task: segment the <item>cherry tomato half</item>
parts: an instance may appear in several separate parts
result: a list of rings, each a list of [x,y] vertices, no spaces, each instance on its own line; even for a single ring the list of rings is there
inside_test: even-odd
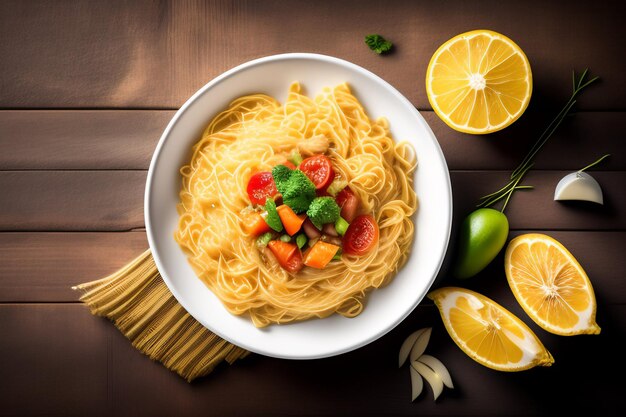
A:
[[[330,159],[323,155],[316,155],[303,160],[301,164],[300,163],[299,169],[306,174],[316,187],[317,190],[326,189],[332,182],[335,176]]]
[[[358,209],[359,203],[358,199],[354,193],[347,187],[341,191],[337,194],[336,198],[336,202],[341,209],[341,215],[344,219],[350,223],[356,215]]]
[[[343,238],[343,250],[345,254],[359,255],[363,255],[370,251],[376,244],[379,238],[379,231],[377,223],[371,215],[359,215],[354,220],[349,226]]]
[[[273,197],[277,192],[276,186],[271,173],[269,172],[258,172],[251,177],[247,186],[247,193],[252,204],[264,205],[268,197]]]

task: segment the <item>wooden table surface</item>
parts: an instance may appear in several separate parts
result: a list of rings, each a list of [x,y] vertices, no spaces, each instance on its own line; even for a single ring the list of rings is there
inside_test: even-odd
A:
[[[624,253],[626,246],[626,141],[625,12],[620,2],[468,1],[156,1],[1,1],[0,13],[0,415],[232,416],[433,415],[624,414],[623,383],[617,385],[606,378],[607,372],[624,370],[623,337],[626,327]],[[600,336],[557,337],[542,330],[519,308],[506,283],[501,256],[484,272],[469,281],[455,282],[444,267],[435,285],[466,285],[495,299],[527,322],[557,359],[552,367],[510,374],[490,370],[470,360],[449,338],[432,303],[425,301],[401,325],[371,345],[335,358],[310,361],[278,360],[255,355],[191,384],[138,353],[108,321],[90,315],[69,286],[111,273],[147,248],[143,215],[143,195],[148,163],[161,133],[177,108],[198,88],[227,69],[254,58],[284,52],[316,52],[344,58],[377,73],[399,89],[420,110],[433,129],[447,158],[453,187],[455,228],[481,195],[497,190],[571,92],[571,70],[589,68],[603,80],[582,95],[577,114],[566,122],[541,153],[526,181],[537,189],[515,194],[507,211],[514,236],[533,230],[551,234],[571,250],[588,272],[597,296]],[[508,34],[525,50],[533,68],[534,90],[530,107],[522,118],[504,131],[481,138],[449,130],[432,112],[425,94],[424,77],[429,58],[439,45],[456,34],[481,27]],[[456,385],[434,404],[430,391],[411,404],[408,369],[397,370],[396,357],[400,344],[411,331],[426,326],[434,327],[430,351],[448,365]],[[605,192],[605,206],[553,202],[554,185],[565,174],[588,164],[606,152],[613,156],[593,172]],[[396,44],[396,52],[384,58],[373,53],[362,43],[364,34],[381,33]]]

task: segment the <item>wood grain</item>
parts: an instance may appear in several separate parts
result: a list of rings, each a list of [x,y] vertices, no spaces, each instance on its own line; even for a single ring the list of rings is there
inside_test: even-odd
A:
[[[387,415],[468,415],[469,410],[478,415],[514,415],[578,413],[593,415],[619,415],[622,408],[620,384],[602,384],[605,370],[615,368],[615,359],[621,356],[619,336],[626,331],[626,305],[601,305],[598,312],[604,331],[598,336],[559,337],[542,331],[520,311],[518,316],[528,323],[555,357],[556,363],[551,367],[516,373],[503,373],[490,370],[474,362],[459,350],[446,333],[433,306],[418,307],[404,322],[386,336],[359,350],[333,358],[308,361],[288,361],[253,355],[231,367],[221,365],[215,373],[190,385],[160,365],[143,356],[111,325],[104,320],[90,316],[84,307],[79,305],[0,305],[0,326],[3,330],[3,341],[0,345],[0,363],[3,376],[10,376],[10,384],[3,384],[3,414],[40,415],[192,416],[197,415],[246,416],[268,415],[293,416]],[[415,403],[409,402],[410,386],[408,368],[397,369],[397,349],[410,332],[425,326],[433,326],[433,333],[427,351],[442,360],[450,370],[455,386],[455,390],[446,390],[436,404],[428,387]],[[506,305],[509,301],[497,299]]]
[[[0,199],[0,230],[45,231],[63,230],[68,231],[120,231],[143,227],[143,198],[146,176],[146,171],[6,171],[0,173],[0,194],[12,197]]]
[[[584,109],[624,109],[623,98],[626,94],[625,70],[620,40],[626,37],[621,3],[617,1],[594,2],[573,1],[566,4],[537,0],[514,4],[497,0],[483,1],[480,6],[462,0],[419,2],[406,1],[370,2],[365,8],[360,1],[221,1],[153,1],[117,2],[113,5],[85,0],[75,2],[13,1],[0,2],[0,90],[0,108],[177,108],[201,86],[227,69],[254,58],[284,52],[316,52],[344,58],[370,70],[392,83],[420,109],[430,108],[424,89],[425,72],[429,59],[438,46],[456,34],[478,28],[487,28],[504,33],[518,43],[528,56],[533,70],[534,96],[530,108],[552,108],[570,96],[572,71],[591,67],[592,72],[602,76],[602,83],[585,94],[580,103]],[[386,57],[377,56],[364,45],[363,37],[369,33],[381,33],[396,44],[396,52]]]
[[[12,233],[0,233],[0,302],[61,302],[76,301],[80,294],[71,290],[71,286],[101,278],[114,272],[129,262],[148,248],[145,232],[103,233]]]
[[[143,199],[146,171],[0,171],[0,194],[12,197],[0,200],[0,231],[124,231],[144,227],[143,208]],[[626,230],[626,196],[623,192],[623,185],[626,181],[626,171],[612,172],[594,172],[594,176],[604,189],[605,206],[588,203],[562,202],[553,202],[554,186],[567,173],[562,171],[532,171],[524,182],[535,186],[536,190],[514,194],[507,212],[512,229],[595,230]],[[509,172],[452,171],[451,175],[454,198],[454,215],[457,222],[473,209],[479,197],[498,189],[506,183]]]
[[[175,111],[105,111],[48,111],[0,111],[0,170],[47,169],[147,169],[153,152],[160,137]],[[552,114],[528,111],[519,122],[504,130],[488,136],[469,135],[454,131],[446,125],[431,111],[420,112],[432,128],[441,146],[450,169],[495,170],[511,170],[519,164],[541,132],[542,127],[548,124]],[[611,157],[598,168],[604,170],[626,170],[626,157],[615,140],[615,132],[626,132],[626,112],[581,112],[566,122],[537,156],[535,169],[575,170],[587,165],[602,154],[612,153]]]
[[[148,248],[145,232],[103,233],[10,233],[0,233],[0,302],[69,302],[77,300],[78,294],[70,289],[72,285],[101,278],[116,271]],[[570,250],[589,274],[599,300],[606,304],[626,304],[626,284],[621,270],[613,266],[616,259],[620,258],[626,243],[626,232],[574,231],[550,231],[546,233],[558,240]],[[463,285],[482,292],[487,291],[494,297],[502,297],[509,291],[504,282],[503,253],[487,269],[469,281],[456,281],[450,278],[447,265],[440,273],[435,285]],[[454,252],[455,239],[451,239],[449,255]],[[528,231],[515,231],[510,234],[512,238]]]
[[[103,319],[92,317],[83,305],[23,305],[0,305],[0,327],[2,334],[0,345],[0,364],[2,409],[0,415],[28,415],[67,416],[106,415],[108,389],[109,335],[117,330]]]
[[[40,169],[147,169],[154,149],[167,124],[173,115],[174,111],[45,111],[0,111],[0,169],[7,170]]]

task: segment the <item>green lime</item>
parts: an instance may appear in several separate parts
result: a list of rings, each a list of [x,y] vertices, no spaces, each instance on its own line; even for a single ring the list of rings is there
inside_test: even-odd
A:
[[[489,208],[481,208],[474,211],[467,216],[462,223],[459,238],[458,252],[453,274],[458,278],[468,278],[474,276],[488,265],[497,255],[505,244],[509,230],[509,226],[507,218],[502,212]]]

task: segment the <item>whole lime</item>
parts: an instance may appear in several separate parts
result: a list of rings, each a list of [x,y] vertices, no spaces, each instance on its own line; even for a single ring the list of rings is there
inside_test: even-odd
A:
[[[469,214],[463,221],[459,235],[459,243],[457,256],[454,268],[454,275],[458,278],[468,278],[475,275],[486,267],[497,255],[503,247],[506,241],[509,230],[509,226],[507,218],[502,212],[489,208],[480,208]]]

